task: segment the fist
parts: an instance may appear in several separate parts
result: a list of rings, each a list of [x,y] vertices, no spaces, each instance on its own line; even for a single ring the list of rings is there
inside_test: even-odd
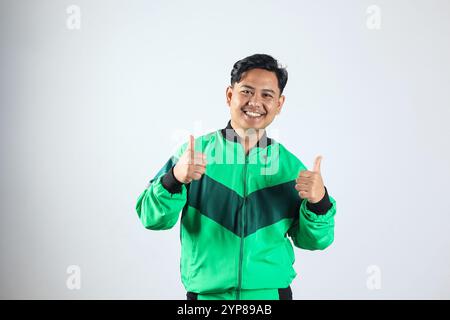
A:
[[[206,171],[206,157],[203,153],[195,152],[194,147],[194,137],[190,134],[190,139],[188,143],[187,147],[185,151],[175,166],[173,172],[176,179],[180,182],[185,184],[189,183],[193,180],[199,180]]]
[[[300,172],[296,182],[295,188],[298,192],[301,199],[307,199],[311,203],[316,203],[320,201],[324,197],[325,193],[325,189],[320,170],[320,164],[323,156],[318,156],[315,160],[314,167],[313,171],[304,170]]]

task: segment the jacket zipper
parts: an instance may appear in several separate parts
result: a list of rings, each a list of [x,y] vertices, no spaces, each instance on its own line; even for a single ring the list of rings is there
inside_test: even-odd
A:
[[[244,241],[244,228],[245,222],[246,202],[247,190],[246,186],[247,178],[247,163],[248,157],[249,156],[245,155],[244,172],[244,181],[243,198],[243,202],[241,214],[241,232],[240,249],[239,264],[238,285],[237,295],[236,300],[240,300],[241,296],[242,276],[243,251]]]

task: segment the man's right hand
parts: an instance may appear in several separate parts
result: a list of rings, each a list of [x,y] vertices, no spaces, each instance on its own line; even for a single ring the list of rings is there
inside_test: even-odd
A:
[[[199,180],[205,172],[206,168],[206,156],[202,153],[195,151],[194,146],[194,137],[190,134],[190,139],[188,143],[187,147],[185,151],[175,166],[173,172],[176,179],[180,182],[185,184],[189,183],[193,180]]]

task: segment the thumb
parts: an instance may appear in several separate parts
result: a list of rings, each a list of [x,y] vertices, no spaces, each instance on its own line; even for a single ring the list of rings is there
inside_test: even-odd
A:
[[[320,166],[321,164],[322,156],[317,156],[314,162],[314,167],[313,171],[316,172],[320,173]]]
[[[194,136],[192,135],[190,135],[190,138],[188,143],[187,152],[189,153],[190,163],[192,164],[194,161],[195,142]]]
[[[195,140],[193,135],[188,136],[190,137],[189,139],[188,146],[188,150],[194,151],[195,149]]]

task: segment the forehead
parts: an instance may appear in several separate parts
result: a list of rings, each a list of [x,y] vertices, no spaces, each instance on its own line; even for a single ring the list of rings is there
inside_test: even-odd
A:
[[[243,73],[243,74],[239,83],[238,82],[238,86],[249,85],[256,88],[267,89],[271,89],[278,92],[278,82],[276,74],[273,72],[262,69],[253,69]]]

